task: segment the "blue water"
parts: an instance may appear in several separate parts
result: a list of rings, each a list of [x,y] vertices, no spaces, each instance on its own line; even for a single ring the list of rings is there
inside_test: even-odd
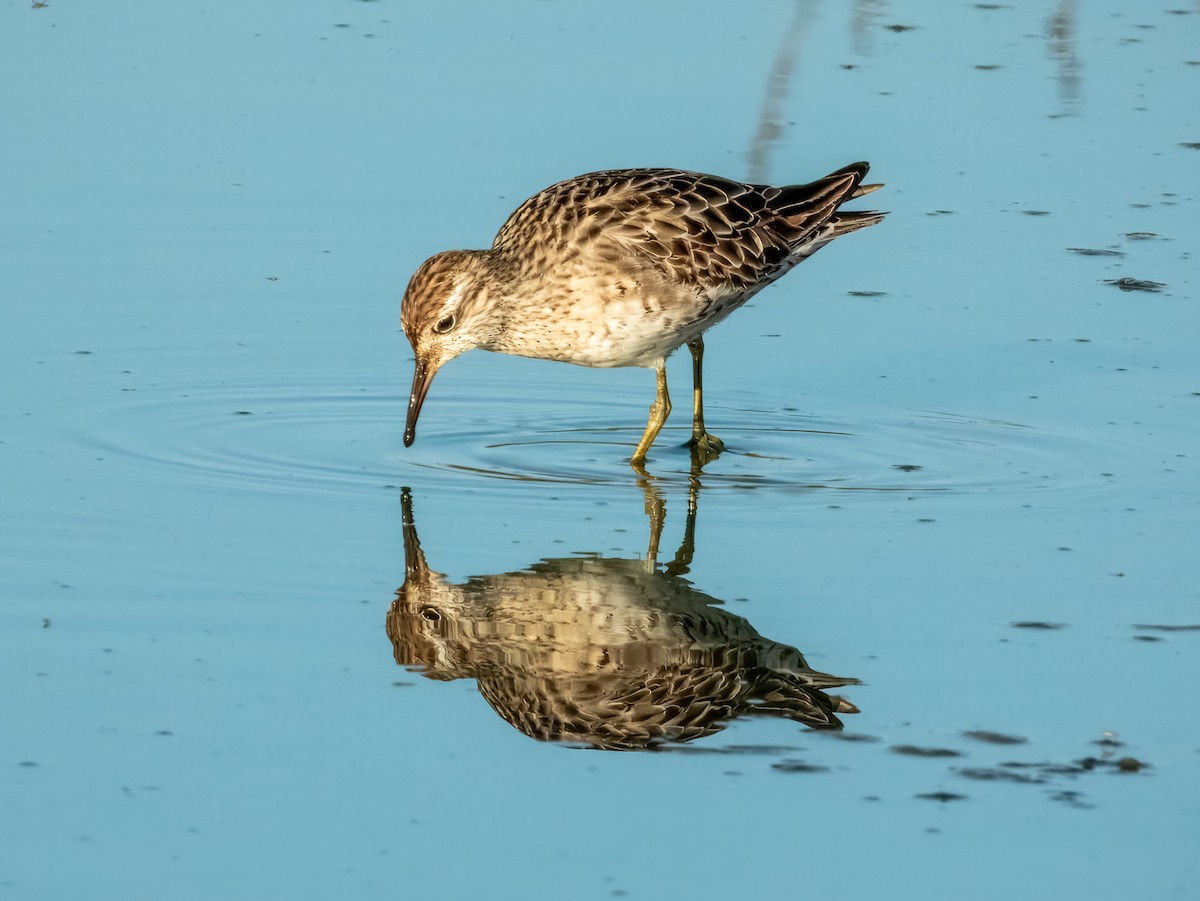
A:
[[[1200,754],[1196,713],[1200,508],[1200,307],[1197,303],[1200,7],[1086,2],[903,8],[885,3],[757,2],[718,6],[334,2],[217,6],[51,3],[0,7],[0,173],[0,898],[488,898],[735,897],[801,892],[830,897],[1186,897],[1195,894]],[[594,370],[479,353],[451,362],[432,387],[414,448],[401,443],[412,356],[398,325],[399,300],[412,269],[438,249],[485,246],[512,207],[552,181],[602,167],[667,165],[779,182],[805,181],[865,157],[888,220],[830,246],[706,337],[707,424],[730,448],[694,480],[685,449],[688,355],[670,361],[677,411],[651,455],[649,490],[626,464],[653,396],[648,370]],[[489,707],[475,671],[397,666],[386,620],[406,577],[402,488],[411,491],[414,530],[445,597],[458,603],[467,584],[509,586],[478,600],[533,631],[526,645],[475,643],[504,664],[595,652],[594,633],[557,623],[567,605],[538,581],[580,559],[646,560],[655,497],[665,508],[655,581],[593,582],[569,597],[590,615],[644,616],[629,585],[651,585],[802,654],[813,670],[860,681],[834,690],[859,709],[833,734],[770,715],[733,719],[708,736],[653,752],[612,753],[532,740]],[[692,501],[695,548],[685,575],[665,574],[685,536]],[[1121,290],[1118,279],[1158,282],[1157,290]]]

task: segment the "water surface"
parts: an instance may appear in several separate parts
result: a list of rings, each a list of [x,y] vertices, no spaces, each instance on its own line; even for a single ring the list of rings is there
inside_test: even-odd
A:
[[[16,898],[263,897],[598,898],[812,893],[835,897],[1187,896],[1196,890],[1197,684],[1200,385],[1195,269],[1200,7],[1106,3],[968,4],[928,11],[883,2],[591,7],[539,0],[496,7],[347,1],[203,9],[53,2],[0,9],[7,142],[0,143],[0,493],[2,790],[0,895]],[[411,270],[441,248],[483,246],[516,203],[558,178],[614,166],[667,165],[779,182],[805,181],[866,157],[890,218],[821,252],[706,337],[708,425],[730,448],[698,476],[691,471],[681,403],[640,478],[626,464],[653,396],[653,376],[470,353],[438,375],[413,449],[400,443],[412,356],[398,327],[398,302]],[[526,712],[580,705],[546,690],[590,665],[633,707],[653,701],[693,726],[615,754]],[[755,693],[726,690],[784,670],[818,693],[808,696],[823,723],[779,715]],[[449,608],[421,602],[399,629],[416,536]],[[676,399],[687,397],[687,354],[669,366]]]

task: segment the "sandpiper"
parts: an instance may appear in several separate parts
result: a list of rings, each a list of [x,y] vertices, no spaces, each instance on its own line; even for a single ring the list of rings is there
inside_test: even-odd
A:
[[[589,173],[552,185],[524,202],[500,229],[490,250],[448,250],[426,260],[411,278],[402,303],[401,321],[415,354],[415,369],[403,442],[410,447],[422,405],[437,370],[449,360],[472,348],[596,367],[640,366],[656,368],[657,393],[646,428],[629,462],[640,470],[671,409],[665,370],[666,357],[686,343],[693,358],[694,397],[691,446],[702,464],[719,454],[724,444],[704,428],[702,383],[703,333],[804,259],[839,236],[880,222],[882,212],[839,210],[842,203],[882,187],[862,184],[870,166],[858,161],[810,184],[779,187],[741,183],[716,176],[673,169],[623,169]]]

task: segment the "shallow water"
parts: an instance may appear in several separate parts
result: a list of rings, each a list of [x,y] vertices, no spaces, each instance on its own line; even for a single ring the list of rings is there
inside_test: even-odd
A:
[[[1200,6],[1101,3],[965,4],[932,13],[877,2],[595,9],[541,1],[496,7],[334,2],[218,9],[51,3],[0,8],[0,55],[11,75],[0,101],[11,139],[0,143],[0,394],[1,772],[0,897],[239,897],[722,897],[804,890],[833,897],[1188,896],[1196,891],[1197,684],[1200,399],[1195,272]],[[730,448],[696,477],[685,449],[688,355],[670,361],[677,408],[641,479],[626,463],[653,395],[651,372],[590,370],[479,353],[452,362],[433,385],[413,448],[400,443],[412,358],[396,317],[407,276],[432,251],[484,244],[520,199],[562,176],[619,165],[669,165],[777,181],[805,181],[865,156],[890,218],[821,252],[706,337],[707,424]],[[653,663],[659,700],[706,725],[622,754],[530,737],[531,709],[568,714],[605,686],[636,686]],[[728,686],[754,686],[754,660],[843,678],[844,730],[809,729]],[[438,593],[415,590],[417,540]]]

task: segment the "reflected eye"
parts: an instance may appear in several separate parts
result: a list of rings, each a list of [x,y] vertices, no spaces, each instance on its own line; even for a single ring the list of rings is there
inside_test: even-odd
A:
[[[441,615],[436,608],[430,607],[425,607],[419,611],[422,618],[431,622],[437,622],[441,620]]]
[[[456,320],[454,315],[450,314],[438,320],[434,326],[435,333],[443,334],[449,331],[454,327]]]

